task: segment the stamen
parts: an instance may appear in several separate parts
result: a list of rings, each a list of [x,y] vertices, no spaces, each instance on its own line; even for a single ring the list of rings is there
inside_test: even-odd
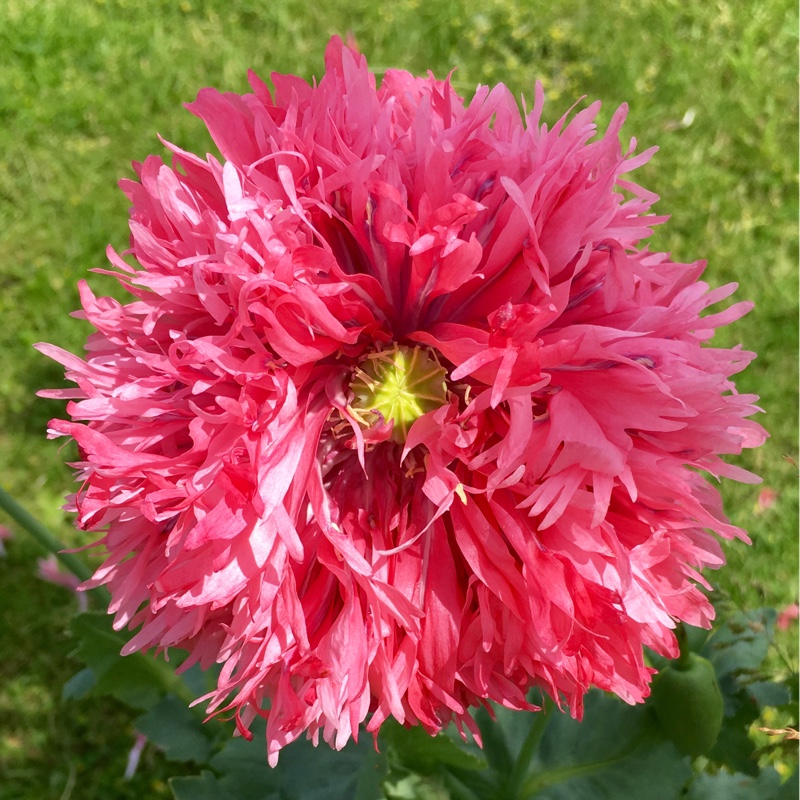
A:
[[[351,387],[354,397],[350,407],[354,417],[362,424],[366,423],[365,412],[379,412],[385,421],[393,421],[392,440],[399,443],[405,442],[411,424],[418,418],[444,404],[447,396],[446,371],[428,348],[395,346],[391,349],[370,353],[353,372]]]

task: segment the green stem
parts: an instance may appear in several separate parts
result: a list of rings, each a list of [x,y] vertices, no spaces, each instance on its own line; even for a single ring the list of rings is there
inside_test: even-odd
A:
[[[538,712],[533,712],[533,721],[514,764],[506,786],[506,797],[515,799],[522,797],[520,793],[532,759],[538,746],[550,718],[547,713],[549,703]]]
[[[675,633],[680,649],[680,654],[674,665],[675,669],[682,670],[688,668],[690,661],[691,650],[688,640],[688,636],[683,622],[678,622]]]
[[[41,523],[16,501],[0,485],[0,507],[16,522],[32,536],[46,550],[54,554],[69,571],[83,582],[91,577],[92,573],[82,560],[73,553],[65,552],[67,546],[55,536]],[[98,590],[107,601],[108,597],[106,590]]]

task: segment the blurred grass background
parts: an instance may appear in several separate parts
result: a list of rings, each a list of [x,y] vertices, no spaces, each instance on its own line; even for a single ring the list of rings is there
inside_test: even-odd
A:
[[[124,249],[127,239],[127,203],[115,181],[131,175],[130,161],[163,150],[155,134],[202,154],[213,147],[200,122],[180,107],[206,85],[237,92],[247,91],[246,71],[320,74],[325,41],[334,33],[352,33],[376,72],[394,66],[443,76],[455,66],[454,84],[468,98],[477,83],[502,82],[531,99],[534,80],[542,79],[549,101],[545,117],[552,122],[583,95],[604,101],[604,120],[622,101],[631,104],[624,134],[662,149],[637,178],[663,197],[657,211],[673,215],[651,244],[683,260],[709,258],[709,283],[740,282],[737,298],[756,300],[756,310],[720,337],[724,346],[740,342],[760,356],[738,382],[740,391],[760,393],[771,441],[739,462],[764,476],[763,487],[725,486],[727,508],[734,521],[750,530],[754,546],[728,545],[729,565],[712,579],[737,606],[785,606],[797,601],[797,337],[797,9],[792,0],[621,0],[617,2],[480,0],[394,0],[390,3],[332,0],[312,5],[300,0],[181,0],[4,0],[0,7],[0,472],[4,486],[66,541],[80,543],[58,508],[72,481],[63,461],[71,452],[45,440],[46,420],[63,412],[58,403],[34,398],[36,389],[63,385],[60,367],[32,351],[32,343],[45,340],[79,353],[88,329],[67,315],[78,306],[76,281],[103,263],[106,243]],[[128,750],[133,743],[132,714],[109,700],[60,703],[61,686],[77,669],[66,627],[76,602],[67,592],[35,578],[37,546],[18,531],[0,565],[0,798],[169,798],[165,779],[176,771],[149,748],[134,780],[122,782]],[[796,628],[784,634],[772,662],[776,671],[797,669]],[[771,508],[757,502],[764,486],[776,492]],[[104,276],[91,277],[96,293],[113,291]]]

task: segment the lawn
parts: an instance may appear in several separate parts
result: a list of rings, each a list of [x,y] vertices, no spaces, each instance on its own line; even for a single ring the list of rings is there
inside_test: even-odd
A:
[[[651,247],[669,251],[679,260],[708,259],[710,284],[740,283],[737,298],[755,300],[756,310],[719,337],[725,347],[740,342],[760,355],[738,382],[739,391],[759,393],[770,441],[737,462],[763,476],[763,486],[725,486],[724,493],[731,520],[749,530],[754,545],[729,544],[728,566],[712,578],[722,595],[743,608],[797,603],[798,256],[796,6],[788,0],[685,2],[678,0],[514,2],[510,0],[399,0],[386,4],[332,0],[316,6],[298,0],[181,0],[6,0],[0,7],[0,313],[0,472],[3,485],[70,545],[83,543],[58,508],[73,479],[63,462],[72,452],[44,439],[47,420],[64,412],[57,402],[34,398],[37,389],[63,385],[60,368],[31,348],[43,340],[79,353],[88,329],[68,314],[79,306],[75,282],[103,263],[106,244],[125,248],[127,201],[115,183],[131,174],[130,162],[164,150],[155,134],[202,154],[213,147],[201,123],[181,107],[203,86],[245,92],[248,68],[265,77],[272,71],[319,74],[324,45],[332,33],[352,34],[376,71],[394,66],[443,76],[456,67],[452,83],[467,97],[478,83],[502,82],[531,99],[534,80],[542,80],[548,100],[545,117],[552,122],[583,97],[603,100],[603,122],[622,101],[631,105],[624,133],[661,150],[639,174],[640,182],[662,196],[656,211],[673,216],[656,234]],[[169,798],[165,780],[175,769],[149,748],[133,781],[120,781],[134,737],[131,713],[108,699],[66,704],[60,700],[61,685],[78,669],[67,627],[76,602],[71,594],[36,578],[37,546],[17,529],[0,564],[0,798]],[[796,628],[782,636],[773,669],[797,669]],[[96,275],[90,279],[97,293],[114,291],[109,279]],[[758,502],[763,488],[774,491],[774,503]]]

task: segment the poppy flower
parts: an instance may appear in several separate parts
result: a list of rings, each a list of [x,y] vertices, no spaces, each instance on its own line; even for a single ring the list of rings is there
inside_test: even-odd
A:
[[[706,346],[715,332],[751,309],[745,301],[708,314],[736,285],[713,289],[700,280],[704,262],[678,263],[643,244],[662,218],[649,212],[657,197],[628,177],[654,153],[620,145],[625,106],[597,136],[597,102],[549,127],[541,123],[543,89],[537,86],[532,110],[522,114],[506,86],[482,87],[465,103],[447,81],[389,70],[378,85],[363,56],[334,38],[327,48],[325,73],[319,83],[273,74],[273,91],[251,73],[252,93],[241,96],[203,88],[188,109],[204,121],[223,158],[199,157],[170,144],[172,165],[150,155],[121,186],[131,202],[129,261],[109,249],[110,270],[131,297],[125,305],[79,284],[84,316],[94,327],[82,359],[45,343],[38,349],[60,362],[78,389],[41,392],[69,400],[69,420],[52,420],[49,435],[72,437],[79,446],[78,491],[70,501],[81,529],[98,533],[105,560],[86,586],[108,586],[116,628],[136,631],[123,651],[185,649],[184,667],[222,665],[208,711],[232,713],[244,733],[257,714],[267,717],[268,760],[303,733],[341,749],[363,724],[374,735],[388,717],[435,732],[451,722],[478,733],[468,710],[491,700],[514,709],[533,709],[537,689],[580,717],[584,693],[594,685],[636,704],[648,695],[652,671],[643,660],[643,645],[674,658],[676,620],[707,627],[713,615],[701,570],[724,563],[718,537],[747,537],[726,519],[708,476],[755,480],[722,458],[763,442],[753,396],[738,394],[731,379],[754,354]]]

